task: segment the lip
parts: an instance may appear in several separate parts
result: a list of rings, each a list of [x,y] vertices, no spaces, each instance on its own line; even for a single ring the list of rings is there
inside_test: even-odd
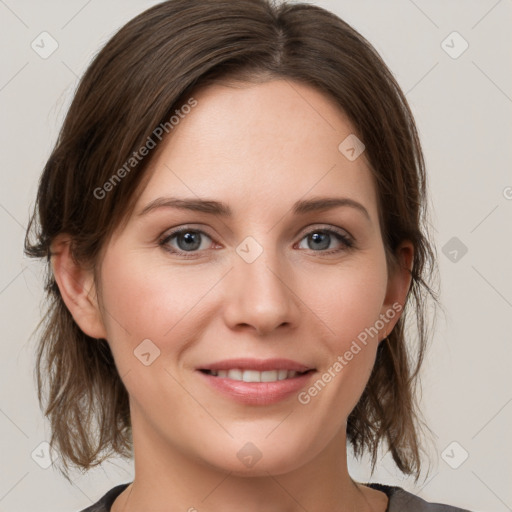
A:
[[[198,370],[224,370],[235,369],[264,371],[269,370],[288,370],[292,371],[303,372],[314,369],[298,362],[288,359],[279,358],[265,359],[237,358],[233,359],[224,360],[199,367]]]
[[[277,403],[299,392],[307,383],[316,372],[315,369],[288,359],[270,359],[262,360],[241,358],[221,361],[203,366],[197,369],[197,373],[210,386],[216,391],[240,404],[249,405],[268,405]],[[307,373],[288,379],[272,382],[244,382],[222,377],[218,377],[205,373],[200,370],[227,370],[235,368],[245,370],[256,370],[260,371],[281,369]]]

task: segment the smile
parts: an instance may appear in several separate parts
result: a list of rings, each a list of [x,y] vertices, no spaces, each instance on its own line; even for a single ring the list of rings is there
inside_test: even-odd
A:
[[[261,371],[249,369],[230,369],[226,370],[202,370],[208,374],[217,377],[230,379],[232,380],[252,383],[265,382],[275,382],[293,378],[308,372],[300,372],[292,370],[281,369]]]

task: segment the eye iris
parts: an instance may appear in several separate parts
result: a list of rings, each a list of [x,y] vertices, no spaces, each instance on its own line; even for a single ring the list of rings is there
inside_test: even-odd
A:
[[[181,250],[188,251],[196,250],[200,247],[201,241],[200,242],[201,235],[199,232],[188,231],[182,232],[175,235],[178,245]],[[330,239],[330,234],[323,232],[316,232],[309,235],[308,239],[313,242],[313,249],[326,249],[329,247]]]
[[[200,238],[199,233],[186,232],[178,235],[177,239],[180,249],[187,250],[193,250],[199,248],[200,244]],[[184,247],[179,243],[183,239],[186,243]]]
[[[328,248],[330,237],[329,239],[329,234],[325,233],[315,233],[309,236],[315,242],[320,242],[320,245],[316,244],[314,247],[322,249]],[[321,243],[324,242],[323,244]]]

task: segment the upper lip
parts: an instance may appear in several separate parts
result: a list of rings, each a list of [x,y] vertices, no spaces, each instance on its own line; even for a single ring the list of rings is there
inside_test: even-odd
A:
[[[197,369],[204,370],[228,370],[232,369],[251,370],[261,371],[272,370],[285,370],[301,372],[305,372],[313,369],[313,368],[292,360],[280,358],[266,359],[237,358],[233,359],[223,360],[202,366]]]

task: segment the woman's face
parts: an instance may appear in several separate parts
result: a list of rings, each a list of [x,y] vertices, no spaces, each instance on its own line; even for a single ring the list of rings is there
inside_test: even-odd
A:
[[[236,474],[281,474],[344,448],[346,421],[369,379],[379,341],[393,328],[409,283],[402,272],[389,281],[378,216],[376,192],[364,153],[358,157],[351,138],[339,145],[354,132],[350,122],[327,97],[307,86],[283,80],[269,82],[232,87],[214,85],[193,96],[198,104],[173,127],[172,134],[153,162],[150,178],[125,228],[116,232],[107,246],[101,264],[103,323],[117,366],[129,394],[136,450],[153,460],[160,455],[190,458]],[[333,204],[316,207],[328,198]]]

